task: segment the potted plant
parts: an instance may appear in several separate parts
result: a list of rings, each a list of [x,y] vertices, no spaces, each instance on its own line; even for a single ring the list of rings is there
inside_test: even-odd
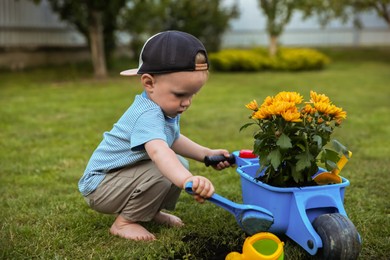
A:
[[[337,163],[343,157],[348,159],[351,154],[339,141],[330,139],[335,128],[341,125],[347,114],[343,109],[334,105],[326,95],[310,91],[310,101],[305,102],[303,96],[296,92],[284,92],[278,93],[275,97],[268,96],[260,106],[255,99],[245,106],[252,111],[250,117],[252,121],[242,126],[241,130],[253,125],[257,127],[254,133],[254,145],[253,153],[259,156],[259,174],[256,179],[273,186],[282,187],[297,187],[331,183],[339,183],[343,180],[337,173],[340,167]],[[328,171],[319,176],[319,165]],[[328,143],[333,143],[333,148],[329,147]]]

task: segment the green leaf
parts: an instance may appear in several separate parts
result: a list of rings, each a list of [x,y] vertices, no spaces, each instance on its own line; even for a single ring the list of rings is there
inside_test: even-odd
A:
[[[314,158],[313,157],[310,153],[305,152],[298,155],[296,157],[298,160],[296,164],[296,169],[297,171],[301,171],[305,169],[305,168],[309,168],[311,166],[311,162]]]
[[[267,156],[265,156],[261,154],[260,153],[259,162],[262,167],[266,167],[269,166],[269,162]]]
[[[336,163],[334,161],[328,160],[326,162],[326,167],[328,171],[333,171],[331,170],[336,169],[338,168]]]
[[[328,149],[323,150],[325,151],[325,158],[326,160],[330,160],[334,162],[337,162],[339,159],[340,158],[338,153],[335,151]]]
[[[281,154],[279,150],[280,149],[275,149],[271,151],[267,157],[267,158],[271,163],[271,164],[275,170],[280,166],[281,162]]]
[[[314,135],[313,137],[313,141],[317,143],[318,150],[319,149],[321,149],[323,145],[322,144],[322,140],[321,136],[317,135]]]
[[[303,144],[297,143],[296,146],[299,147],[302,151],[306,151],[306,148]]]
[[[332,139],[332,144],[336,151],[345,155],[348,157],[349,156],[348,149],[338,141],[334,139],[333,141]]]
[[[291,139],[286,135],[283,132],[280,137],[278,139],[276,143],[281,149],[285,150],[292,147]]]
[[[240,126],[242,127],[238,130],[241,131],[254,124],[256,124],[252,122],[250,123],[245,124],[242,126]]]
[[[330,171],[336,168],[337,168],[337,163],[339,159],[340,158],[338,153],[335,151],[328,149],[324,149],[324,150],[321,155],[321,162],[326,164],[325,165],[327,170]]]
[[[298,171],[297,171],[296,167],[291,167],[291,174],[295,182],[298,183],[301,181],[303,181],[303,179],[302,174]]]

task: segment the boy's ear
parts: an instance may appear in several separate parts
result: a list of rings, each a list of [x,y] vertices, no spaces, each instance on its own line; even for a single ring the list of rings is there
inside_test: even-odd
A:
[[[141,77],[141,82],[144,87],[146,91],[150,93],[153,92],[154,87],[155,79],[152,75],[148,74],[142,74]]]

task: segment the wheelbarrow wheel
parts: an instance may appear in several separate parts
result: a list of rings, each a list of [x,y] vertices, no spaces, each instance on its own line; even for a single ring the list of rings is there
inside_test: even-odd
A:
[[[334,260],[338,259],[347,260],[353,260],[358,258],[361,248],[361,241],[360,236],[352,222],[345,216],[338,213],[333,213],[331,214],[324,214],[319,216],[314,220],[313,225],[314,228],[322,240],[323,247],[319,249],[316,255],[317,259],[330,259]]]

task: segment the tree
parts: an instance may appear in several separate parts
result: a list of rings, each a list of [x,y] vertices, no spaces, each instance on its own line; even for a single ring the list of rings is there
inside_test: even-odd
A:
[[[376,12],[379,17],[383,18],[389,27],[390,27],[390,0],[383,0],[379,1],[371,0],[350,0],[351,2],[350,6],[351,5],[357,13],[358,12],[373,10]]]
[[[278,40],[279,36],[281,35],[283,31],[285,26],[289,23],[293,12],[301,6],[301,1],[295,0],[258,0],[259,6],[262,10],[267,19],[266,30],[269,36],[270,41],[269,46],[269,54],[273,56],[277,53]]]
[[[326,25],[330,20],[338,18],[345,22],[350,18],[355,19],[356,15],[361,12],[370,11],[375,11],[379,17],[384,19],[388,26],[390,27],[390,0],[382,0],[378,1],[374,0],[314,0],[309,2],[302,9],[306,17],[315,14],[319,17],[319,20],[322,25]],[[355,25],[358,27],[362,26],[359,21],[354,20]]]
[[[201,5],[199,2],[191,0],[175,0],[169,2],[166,12],[165,29],[179,30],[189,32],[200,39],[204,44],[208,51],[217,51],[220,47],[222,34],[228,29],[229,20],[238,16],[238,11],[235,5],[230,8],[222,8],[220,0],[203,0]]]
[[[158,32],[163,30],[164,26],[162,21],[165,19],[165,10],[169,1],[169,0],[134,0],[126,6],[121,13],[119,17],[120,21],[120,29],[130,34],[131,38],[130,44],[130,48],[134,54],[138,56],[145,41],[152,35]]]
[[[126,0],[112,0],[108,1],[100,0],[87,0],[83,1],[71,0],[47,0],[50,4],[53,10],[59,14],[61,19],[66,21],[75,26],[78,31],[84,35],[87,40],[90,49],[92,61],[95,76],[101,78],[107,76],[107,66],[106,61],[115,46],[115,42],[114,33],[117,28],[117,16],[121,9],[126,4]],[[39,2],[41,0],[34,0],[35,2]]]
[[[160,31],[171,30],[179,30],[188,32],[199,38],[204,44],[208,51],[215,51],[219,49],[222,35],[228,27],[228,23],[230,19],[238,16],[238,12],[236,6],[223,8],[220,0],[204,0],[200,1],[186,0],[134,0],[131,5],[128,5],[124,11],[122,18],[122,24],[121,28],[129,33],[132,38],[132,48],[135,54],[139,54],[140,45],[150,36]]]
[[[282,33],[285,27],[289,22],[294,11],[302,11],[304,15],[304,18],[314,15],[318,16],[319,22],[324,26],[332,19],[339,18],[344,22],[353,17],[355,26],[360,27],[361,25],[355,14],[364,11],[375,10],[379,16],[383,18],[390,27],[390,0],[309,0],[258,0],[259,7],[261,8],[267,19],[267,24],[266,29],[270,39],[269,50],[270,55],[273,56],[277,53],[278,38]]]

